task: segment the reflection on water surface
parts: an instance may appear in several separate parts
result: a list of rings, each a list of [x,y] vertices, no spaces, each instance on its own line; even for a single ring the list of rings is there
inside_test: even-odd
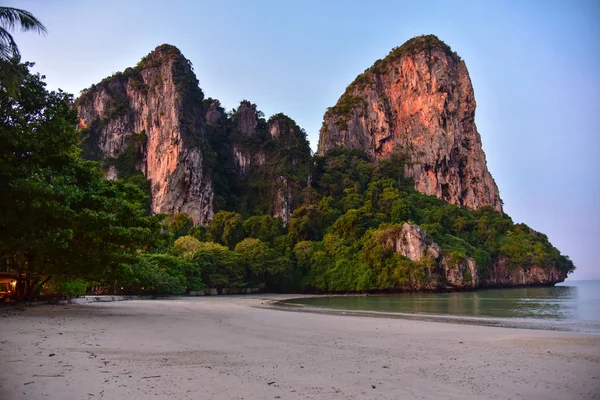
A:
[[[421,294],[354,296],[342,296],[295,299],[286,302],[313,307],[343,310],[422,314],[449,315],[468,317],[503,318],[551,321],[577,325],[596,326],[600,327],[600,281],[565,282],[562,286],[506,289],[494,289],[471,292]]]

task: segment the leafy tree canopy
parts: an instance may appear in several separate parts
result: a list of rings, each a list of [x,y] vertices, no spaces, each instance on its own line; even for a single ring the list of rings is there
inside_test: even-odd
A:
[[[112,182],[105,179],[95,163],[83,160],[79,155],[76,111],[72,107],[73,97],[61,91],[49,93],[41,76],[29,72],[30,64],[22,64],[17,67],[25,78],[20,87],[21,96],[11,96],[5,91],[0,91],[0,254],[12,270],[29,277],[29,288],[22,287],[23,293],[32,290],[32,281],[55,274],[82,277],[99,277],[117,273],[123,263],[132,262],[136,257],[136,252],[150,245],[159,227],[157,218],[148,216],[143,205],[146,195],[137,187],[120,181]]]

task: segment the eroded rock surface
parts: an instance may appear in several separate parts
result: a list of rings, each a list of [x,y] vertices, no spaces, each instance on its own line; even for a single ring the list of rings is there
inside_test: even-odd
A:
[[[489,287],[506,287],[526,285],[551,285],[566,280],[567,274],[554,266],[544,267],[538,266],[524,267],[520,265],[512,265],[503,257],[498,258],[492,265],[482,271],[473,258],[466,256],[458,256],[452,253],[443,252],[440,246],[418,225],[406,223],[401,226],[392,227],[384,231],[382,239],[387,247],[393,248],[395,252],[409,259],[426,267],[426,277],[418,282],[411,282],[413,288],[432,290],[448,288],[461,289],[471,289]]]
[[[391,231],[387,238],[386,244],[394,248],[395,252],[404,256],[415,262],[419,262],[423,257],[427,256],[437,260],[440,256],[442,251],[439,245],[431,240],[424,230],[420,226],[412,224],[404,223],[401,230]]]
[[[362,149],[375,158],[386,157],[396,151],[407,157],[406,175],[415,180],[415,188],[422,193],[434,195],[451,203],[477,209],[484,206],[490,206],[501,212],[502,206],[497,186],[488,170],[480,136],[474,121],[476,105],[472,84],[464,61],[445,44],[432,34],[411,39],[400,47],[393,50],[385,59],[377,61],[373,66],[362,74],[349,86],[336,105],[327,110],[320,134],[318,153],[325,154],[330,148],[341,147]]]
[[[213,217],[213,188],[210,176],[203,165],[204,156],[201,150],[201,143],[204,137],[204,124],[202,104],[203,96],[189,62],[174,46],[164,45],[158,47],[136,66],[107,79],[85,91],[77,102],[81,125],[90,130],[89,134],[96,146],[101,159],[116,158],[125,153],[130,146],[135,145],[138,153],[134,166],[151,182],[151,207],[153,212],[185,212],[197,223],[204,223]],[[144,140],[132,144],[131,139],[135,135],[143,135]]]

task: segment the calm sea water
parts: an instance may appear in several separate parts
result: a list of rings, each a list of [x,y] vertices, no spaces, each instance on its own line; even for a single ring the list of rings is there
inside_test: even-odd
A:
[[[341,296],[295,299],[284,302],[296,306],[339,310],[384,313],[389,316],[396,314],[400,316],[436,320],[452,320],[456,322],[529,328],[567,330],[600,334],[600,280],[566,282],[554,287],[545,287],[483,290],[472,292],[421,294],[360,296]]]

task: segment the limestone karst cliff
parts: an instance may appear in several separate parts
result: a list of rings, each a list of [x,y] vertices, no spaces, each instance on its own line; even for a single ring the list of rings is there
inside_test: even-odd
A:
[[[320,134],[318,152],[323,155],[331,148],[340,147],[362,149],[375,158],[387,156],[394,152],[399,152],[408,158],[405,174],[414,180],[416,189],[423,193],[433,195],[450,203],[477,209],[484,206],[491,206],[501,212],[502,206],[497,186],[488,170],[480,136],[474,121],[476,104],[474,93],[465,62],[444,43],[432,35],[415,37],[392,51],[383,60],[379,60],[351,83],[335,105],[326,111]]]
[[[130,151],[136,152],[135,166],[151,183],[151,208],[154,213],[185,212],[197,223],[209,222],[213,214],[213,188],[211,176],[206,169],[201,145],[205,135],[205,128],[202,104],[203,96],[189,62],[174,46],[163,45],[158,47],[137,65],[102,81],[86,90],[77,101],[81,127],[87,130],[87,147],[84,151],[84,156],[101,159],[116,159]],[[110,172],[113,178],[120,174],[114,167]]]
[[[266,121],[263,114],[250,101],[242,101],[235,112],[227,114],[216,99],[205,99],[189,61],[174,46],[160,45],[135,67],[114,75],[84,91],[77,101],[83,140],[83,156],[89,159],[104,160],[108,179],[126,177],[136,170],[141,172],[150,183],[151,210],[155,213],[185,212],[198,224],[207,224],[217,210],[227,209],[250,213],[267,213],[288,222],[300,190],[305,186],[309,172],[311,155],[305,132],[286,116],[280,113]]]
[[[152,213],[186,212],[196,225],[208,225],[218,211],[232,218],[231,238],[225,240],[214,227],[194,228],[199,240],[215,241],[232,249],[245,237],[262,240],[268,254],[286,262],[280,269],[291,274],[272,287],[326,291],[471,289],[496,286],[551,285],[562,280],[575,268],[572,262],[551,245],[547,237],[522,224],[516,224],[503,212],[498,190],[490,174],[474,120],[475,104],[473,90],[464,62],[434,35],[412,39],[359,76],[348,88],[337,104],[326,112],[319,142],[319,155],[313,157],[304,130],[285,114],[276,114],[267,119],[254,103],[244,100],[235,108],[227,112],[218,100],[204,97],[189,61],[173,46],[161,45],[135,67],[116,74],[84,91],[77,101],[84,158],[101,160],[108,179],[130,179],[148,188]]]

